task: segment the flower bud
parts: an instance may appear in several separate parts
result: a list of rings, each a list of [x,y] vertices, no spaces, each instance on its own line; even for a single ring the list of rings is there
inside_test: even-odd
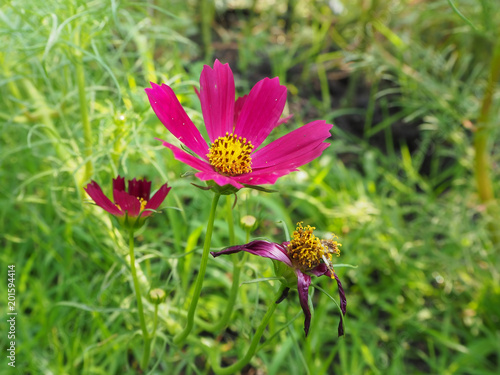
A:
[[[166,300],[166,292],[160,288],[156,288],[149,291],[148,297],[150,302],[156,305],[158,305],[162,303]]]
[[[254,216],[248,215],[241,217],[240,222],[241,226],[248,230],[251,230],[255,227],[257,220]]]

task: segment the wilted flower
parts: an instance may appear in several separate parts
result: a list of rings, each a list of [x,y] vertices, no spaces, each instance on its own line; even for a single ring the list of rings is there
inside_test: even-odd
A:
[[[128,193],[125,188],[125,178],[118,176],[113,182],[113,194],[114,204],[110,199],[106,197],[97,183],[93,181],[84,188],[87,193],[95,202],[99,206],[111,214],[117,216],[121,224],[130,229],[139,229],[144,223],[146,218],[150,216],[154,210],[157,210],[167,195],[171,188],[166,184],[162,185],[158,191],[150,199],[151,182],[144,179],[140,180],[133,179],[128,181]]]
[[[235,100],[235,87],[233,74],[228,64],[223,65],[216,59],[213,69],[205,64],[201,74],[199,95],[204,121],[210,142],[209,146],[183,109],[172,89],[165,84],[159,85],[151,83],[152,87],[145,90],[154,111],[160,120],[171,133],[198,157],[182,150],[171,143],[163,142],[164,146],[172,150],[176,159],[189,165],[199,171],[195,175],[203,181],[213,180],[218,186],[231,185],[238,190],[246,185],[274,184],[279,177],[286,175],[321,155],[322,151],[330,145],[324,141],[330,136],[331,125],[323,121],[313,121],[264,146],[260,147],[273,129],[289,118],[279,120],[285,105],[287,92],[286,87],[279,84],[278,78],[266,78],[258,82],[248,94]]]
[[[340,281],[333,268],[332,259],[333,254],[339,255],[339,243],[331,239],[321,240],[313,234],[314,227],[307,226],[303,228],[302,223],[298,223],[291,241],[279,244],[261,240],[256,240],[244,245],[230,247],[218,252],[210,252],[215,257],[226,254],[231,254],[243,251],[256,255],[272,259],[282,263],[277,263],[276,271],[277,275],[283,277],[288,288],[296,283],[299,296],[299,300],[305,316],[304,328],[307,337],[311,319],[311,314],[308,303],[308,293],[311,282],[311,274],[317,276],[325,275],[335,279],[338,286],[342,314],[345,316],[347,303],[344,291]],[[342,336],[344,332],[342,319],[338,327],[338,335]]]

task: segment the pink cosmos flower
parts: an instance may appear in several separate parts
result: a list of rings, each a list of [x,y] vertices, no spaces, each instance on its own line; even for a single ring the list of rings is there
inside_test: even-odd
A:
[[[213,181],[220,186],[229,184],[238,189],[248,185],[274,184],[279,177],[286,175],[316,158],[330,145],[324,141],[330,136],[331,125],[321,120],[311,122],[260,148],[272,129],[289,119],[279,120],[285,105],[287,92],[286,87],[279,84],[278,78],[266,78],[258,82],[248,94],[235,100],[235,87],[233,74],[228,64],[223,64],[216,60],[213,69],[205,64],[201,74],[199,97],[210,146],[205,140],[183,109],[172,89],[165,84],[159,85],[151,83],[152,88],[145,89],[154,112],[169,131],[182,143],[198,157],[184,151],[170,143],[163,141],[163,145],[172,150],[176,159],[189,165],[198,171],[195,176],[204,181]]]
[[[314,227],[302,227],[302,223],[298,223],[291,241],[279,244],[261,240],[256,240],[244,245],[230,247],[218,252],[210,252],[215,257],[227,254],[231,254],[243,251],[280,262],[275,268],[278,276],[283,276],[286,284],[292,286],[296,283],[301,306],[305,316],[304,327],[306,337],[310,329],[311,314],[308,302],[308,293],[311,282],[311,274],[319,277],[323,275],[336,279],[340,300],[340,305],[343,317],[345,316],[347,304],[345,293],[341,283],[333,268],[332,261],[332,254],[339,255],[339,242],[331,240],[319,240],[313,233]],[[338,336],[344,335],[343,320],[341,320],[338,327]],[[282,297],[276,303],[287,297],[289,287]],[[284,264],[284,268],[278,265]]]
[[[95,202],[99,206],[111,214],[121,218],[121,221],[133,226],[137,229],[138,220],[136,218],[144,219],[148,217],[152,214],[153,210],[157,210],[167,195],[171,188],[166,184],[162,185],[158,191],[150,199],[151,182],[144,179],[140,180],[133,179],[128,181],[128,193],[125,188],[125,178],[118,176],[113,182],[113,195],[114,203],[104,195],[99,185],[94,180],[84,188],[87,193]],[[133,218],[135,222],[129,222],[127,218]],[[140,221],[141,227],[144,221]]]

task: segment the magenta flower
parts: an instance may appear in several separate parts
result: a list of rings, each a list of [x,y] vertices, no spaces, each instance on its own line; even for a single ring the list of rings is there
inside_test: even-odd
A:
[[[213,180],[217,185],[222,186],[229,184],[238,189],[248,185],[274,184],[279,177],[286,175],[316,158],[330,145],[324,141],[330,136],[331,125],[323,121],[313,121],[264,146],[260,147],[272,130],[288,118],[280,120],[286,100],[287,91],[285,86],[279,84],[278,78],[266,78],[258,82],[248,94],[235,100],[235,86],[232,72],[228,64],[223,64],[216,60],[213,69],[205,64],[201,74],[199,97],[210,145],[205,140],[183,109],[172,89],[165,84],[159,85],[151,83],[152,88],[145,89],[152,107],[159,119],[173,135],[198,157],[184,151],[170,143],[163,141],[163,145],[172,150],[176,159],[189,165],[198,171],[195,176],[204,181]]]
[[[126,224],[129,228],[133,228],[137,229],[144,224],[145,219],[151,215],[153,211],[158,209],[158,208],[164,200],[171,188],[166,184],[162,185],[158,191],[150,199],[151,182],[144,179],[140,180],[133,179],[128,181],[128,193],[125,188],[125,178],[118,176],[113,182],[113,195],[114,203],[104,195],[99,185],[94,180],[84,188],[87,193],[95,202],[99,206],[111,214],[117,216],[122,224]]]
[[[311,314],[308,303],[308,293],[311,282],[311,274],[318,276],[326,275],[336,280],[338,287],[342,315],[345,316],[347,303],[345,293],[338,277],[333,269],[332,260],[332,254],[340,255],[339,248],[340,244],[332,240],[319,240],[313,233],[314,227],[302,227],[302,223],[298,223],[291,241],[279,244],[261,240],[256,240],[244,245],[230,247],[218,252],[210,252],[215,257],[227,254],[231,254],[243,251],[280,262],[276,268],[278,276],[283,276],[286,280],[286,284],[292,286],[296,282],[301,306],[305,316],[304,325],[305,335],[308,336],[311,318]],[[338,327],[338,335],[342,336],[344,332],[342,318]],[[283,297],[277,303],[285,298],[289,289],[286,289]],[[286,265],[283,270],[280,264]]]

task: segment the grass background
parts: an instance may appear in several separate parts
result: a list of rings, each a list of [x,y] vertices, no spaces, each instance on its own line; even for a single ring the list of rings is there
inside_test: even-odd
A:
[[[276,183],[274,194],[243,190],[238,195],[234,223],[247,213],[259,219],[252,236],[282,242],[298,220],[317,227],[320,234],[335,232],[343,244],[340,261],[358,268],[336,268],[346,291],[348,303],[345,338],[335,337],[339,314],[336,304],[316,290],[313,297],[315,308],[309,339],[303,337],[303,318],[295,291],[277,308],[264,345],[243,374],[496,374],[500,372],[500,300],[499,249],[486,228],[492,221],[478,195],[474,179],[474,132],[485,93],[490,61],[500,28],[496,0],[445,0],[267,1],[45,1],[5,1],[0,7],[0,216],[2,317],[0,343],[6,353],[7,265],[16,265],[16,374],[136,374],[142,348],[130,276],[125,260],[126,244],[107,214],[86,203],[82,188],[92,177],[110,194],[111,178],[119,174],[153,180],[153,190],[166,181],[172,186],[163,215],[157,215],[136,239],[145,290],[160,286],[170,293],[160,312],[160,331],[154,347],[151,373],[211,374],[206,352],[220,351],[226,365],[243,354],[277,286],[271,282],[243,283],[229,328],[217,336],[201,331],[182,349],[171,344],[172,333],[178,331],[187,292],[196,274],[212,194],[189,185],[196,179],[179,177],[188,170],[154,139],[171,137],[153,113],[143,90],[150,81],[170,84],[195,123],[203,128],[200,106],[192,87],[197,85],[202,66],[217,58],[232,65],[238,93],[243,95],[263,76],[277,76],[289,88],[286,112],[295,114],[291,122],[276,130],[275,138],[311,120],[324,119],[335,124],[329,147],[322,157]],[[215,322],[224,310],[231,277],[230,259],[210,259],[198,316]],[[489,148],[492,158],[494,191],[498,191],[498,95],[493,95]],[[244,266],[242,282],[273,276],[271,261],[253,257]],[[212,247],[221,248],[227,245],[224,199],[220,201]],[[336,297],[336,285],[323,277],[313,281]],[[245,242],[245,231],[236,224],[237,241]],[[2,355],[0,373],[8,373],[7,359]]]

